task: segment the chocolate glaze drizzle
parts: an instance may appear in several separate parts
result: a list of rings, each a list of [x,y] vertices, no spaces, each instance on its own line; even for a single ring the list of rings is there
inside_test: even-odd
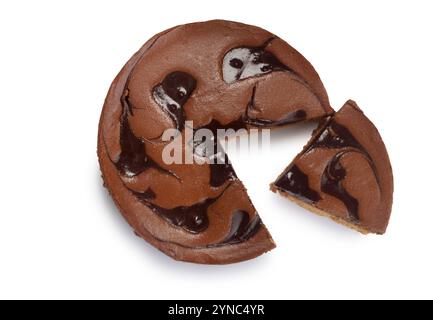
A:
[[[157,238],[155,238],[162,242],[171,243],[185,248],[202,249],[210,249],[215,248],[222,247],[226,245],[232,245],[241,243],[247,241],[255,235],[260,229],[263,225],[261,220],[257,214],[251,220],[244,214],[249,215],[243,211],[235,211],[233,214],[231,227],[229,232],[225,239],[221,241],[216,243],[203,246],[189,246],[185,245],[175,242],[168,241]],[[136,235],[140,236],[139,234]]]
[[[143,193],[132,191],[136,197],[154,212],[166,220],[175,225],[182,228],[190,233],[197,234],[205,230],[209,227],[208,210],[225,192],[227,188],[217,197],[204,200],[191,206],[181,206],[171,209],[167,209],[156,205],[150,202],[150,201],[155,199],[156,195],[150,188]],[[248,213],[244,211],[234,211],[232,218],[231,228],[227,236],[222,242],[212,245],[213,246],[238,243],[246,240],[257,232],[261,225],[261,221],[257,214],[251,222],[250,221]]]
[[[219,154],[215,154],[216,160],[220,159],[214,163],[210,164],[210,186],[216,188],[222,186],[226,181],[230,181],[239,180],[232,166],[225,151],[223,155]],[[217,150],[222,150],[219,139],[218,134],[218,129],[230,129],[237,130],[245,128],[245,124],[240,121],[235,121],[230,123],[226,125],[221,125],[217,120],[212,120],[209,124],[196,130],[204,128],[210,130],[212,133],[214,138],[213,143],[214,152],[217,152]]]
[[[142,193],[132,191],[136,197],[141,201],[155,213],[157,214],[174,225],[180,227],[189,232],[195,234],[199,233],[207,229],[209,225],[209,221],[207,213],[210,206],[214,204],[224,193],[223,191],[218,197],[206,199],[191,206],[181,206],[170,209],[161,207],[150,202],[148,196],[150,192]]]
[[[210,206],[217,201],[217,198],[213,199],[206,199],[205,201],[195,204],[191,206],[182,206],[171,209],[163,208],[153,204],[148,203],[147,206],[153,210],[156,213],[172,223],[173,224],[182,228],[189,232],[194,233],[199,233],[207,229],[209,225],[207,211]]]
[[[210,183],[211,187],[216,188],[221,186],[227,181],[237,180],[238,178],[232,166],[229,162],[228,156],[226,154],[225,156],[225,160],[226,162],[222,164],[217,163],[213,164],[210,165],[211,174],[210,177]]]
[[[119,158],[115,163],[116,167],[121,174],[125,176],[131,177],[135,176],[148,169],[153,168],[159,171],[176,177],[172,172],[163,168],[149,157],[146,152],[146,147],[144,141],[135,136],[130,127],[128,117],[132,112],[128,102],[128,91],[126,91],[122,98],[122,102],[123,112],[120,121],[120,142],[121,152]]]
[[[315,148],[320,148],[318,147],[327,148],[346,148],[350,147],[358,150],[370,159],[370,155],[368,153],[364,148],[354,137],[347,128],[333,120],[331,120],[321,134],[317,140],[307,149],[306,153]]]
[[[359,204],[357,200],[352,196],[348,193],[342,185],[342,182],[346,176],[346,171],[340,162],[342,156],[351,151],[342,151],[333,157],[326,167],[321,180],[321,190],[326,193],[339,199],[344,203],[348,211],[349,219],[354,222],[359,222],[359,215],[358,210]]]
[[[154,212],[166,220],[175,225],[182,228],[190,233],[197,234],[206,230],[209,226],[208,209],[224,194],[225,190],[215,198],[210,198],[191,206],[182,206],[171,209],[162,208],[150,202],[156,198],[154,191],[149,187],[145,192],[140,192],[132,191],[136,197]],[[209,247],[216,247],[230,244],[234,244],[246,241],[257,233],[262,224],[261,220],[257,214],[250,221],[248,213],[242,210],[238,210],[233,213],[232,218],[231,227],[229,232],[223,241],[206,246]]]
[[[207,247],[215,247],[229,244],[233,244],[240,243],[246,241],[258,232],[262,224],[261,220],[257,214],[250,221],[249,214],[244,211],[240,210],[234,212],[232,216],[231,228],[228,234],[224,240],[216,244]]]
[[[310,203],[314,203],[318,202],[321,198],[318,192],[315,191],[310,188],[308,176],[300,170],[298,166],[294,165],[281,177],[279,178],[275,184],[275,186],[296,196],[301,199],[305,202]]]
[[[346,176],[346,171],[341,164],[340,160],[343,155],[349,152],[357,152],[363,155],[368,161],[372,169],[376,179],[377,184],[380,186],[377,170],[369,154],[350,132],[347,128],[335,121],[331,120],[331,121],[319,137],[315,143],[311,145],[307,152],[308,152],[314,148],[324,147],[325,148],[331,148],[346,149],[346,150],[338,153],[330,160],[322,176],[321,183],[321,189],[322,191],[335,197],[342,201],[345,205],[348,211],[349,219],[354,222],[359,222],[359,204],[357,200],[347,192],[342,185],[342,182]]]
[[[186,117],[185,112],[183,107],[186,102],[196,87],[196,80],[190,75],[184,72],[176,71],[167,75],[162,82],[153,89],[153,95],[156,102],[172,120],[175,124],[177,130],[181,131],[184,129]]]

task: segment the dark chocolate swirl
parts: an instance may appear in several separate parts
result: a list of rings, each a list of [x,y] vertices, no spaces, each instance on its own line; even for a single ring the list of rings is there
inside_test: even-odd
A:
[[[230,244],[234,244],[246,241],[258,232],[262,224],[261,220],[257,214],[255,214],[254,218],[250,219],[248,213],[241,210],[233,212],[230,230],[225,239],[217,244],[211,245],[208,247],[215,247]]]
[[[215,198],[206,199],[191,206],[181,206],[170,209],[161,207],[150,202],[147,196],[147,192],[145,194],[134,192],[135,196],[154,212],[177,227],[180,227],[191,233],[197,234],[207,229],[209,225],[208,212],[209,207],[217,201],[221,195]]]
[[[331,120],[315,142],[307,149],[306,153],[311,150],[315,148],[353,148],[358,150],[370,159],[370,157],[368,153],[360,143],[358,142],[347,128],[333,120]]]
[[[132,191],[136,197],[154,212],[174,225],[182,228],[190,233],[197,234],[206,230],[209,226],[208,209],[224,194],[225,190],[217,197],[204,200],[191,206],[182,206],[171,209],[164,208],[150,202],[155,199],[155,194],[150,188],[143,193]],[[224,240],[218,243],[207,246],[212,247],[238,243],[245,241],[257,233],[261,225],[261,221],[257,213],[251,221],[247,212],[240,210],[236,210],[232,216],[231,227],[229,232]]]
[[[377,184],[380,186],[376,168],[369,154],[366,150],[345,126],[341,125],[331,118],[325,125],[315,141],[310,144],[302,154],[306,154],[316,148],[339,149],[344,150],[339,152],[331,158],[324,171],[321,178],[321,191],[334,197],[342,201],[347,209],[349,219],[353,222],[359,222],[359,203],[343,186],[342,182],[346,177],[346,171],[340,161],[342,156],[350,152],[360,153],[368,161],[376,178]],[[310,188],[308,181],[308,176],[301,171],[294,163],[274,184],[279,189],[295,196],[307,203],[314,204],[318,202],[321,198],[318,192]]]
[[[184,129],[186,118],[183,106],[191,95],[196,86],[196,80],[190,75],[184,72],[176,71],[167,75],[160,84],[153,89],[153,95],[156,102],[172,120],[175,124],[177,130],[181,131]]]
[[[304,173],[295,165],[289,167],[291,168],[280,177],[275,184],[276,187],[298,197],[299,198],[308,203],[314,203],[318,202],[321,198],[318,192],[310,188],[308,176]]]
[[[344,187],[343,188],[342,182],[345,178],[347,173],[345,169],[340,162],[341,157],[351,151],[342,151],[333,157],[326,167],[321,179],[321,190],[325,193],[337,198],[342,201],[345,205],[348,211],[349,219],[353,222],[359,222],[359,204],[357,199],[350,195]]]
[[[336,154],[329,162],[322,176],[321,183],[321,190],[324,192],[337,198],[343,202],[347,208],[349,219],[354,222],[359,222],[359,205],[357,200],[347,192],[343,186],[342,182],[346,176],[346,171],[341,164],[340,160],[343,155],[349,152],[357,152],[363,155],[369,163],[375,176],[378,186],[380,186],[377,170],[369,154],[365,149],[351,133],[347,128],[333,120],[327,126],[323,131],[317,140],[310,147],[307,152],[315,148],[334,148],[346,150]]]
[[[163,173],[176,177],[176,175],[170,171],[163,168],[156,162],[147,155],[145,142],[141,139],[135,136],[130,127],[128,119],[129,115],[132,115],[132,110],[129,105],[128,100],[128,91],[126,90],[122,98],[122,104],[123,110],[120,121],[120,142],[121,152],[119,157],[115,164],[118,171],[125,176],[132,177],[137,175],[150,168],[153,168]]]

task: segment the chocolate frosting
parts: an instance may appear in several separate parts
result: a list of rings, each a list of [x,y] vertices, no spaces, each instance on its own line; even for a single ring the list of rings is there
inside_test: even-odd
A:
[[[360,109],[353,101],[348,101],[343,108],[321,126],[304,149],[272,185],[270,189],[292,196],[317,208],[330,215],[345,221],[359,231],[376,233],[381,234],[385,232],[388,224],[392,205],[393,182],[392,171],[386,149],[377,130]]]
[[[113,82],[107,97],[101,117],[98,144],[98,154],[105,183],[119,209],[137,234],[171,257],[180,260],[201,263],[231,263],[253,258],[275,247],[274,242],[262,222],[230,163],[220,164],[165,164],[162,160],[162,151],[167,143],[161,139],[164,130],[171,128],[180,130],[184,139],[186,121],[193,121],[195,130],[205,128],[215,131],[220,128],[247,128],[275,127],[297,122],[324,117],[333,113],[324,88],[316,72],[306,59],[284,41],[264,30],[256,27],[228,21],[216,20],[179,26],[154,36],[128,62]],[[215,146],[220,142],[215,138]]]

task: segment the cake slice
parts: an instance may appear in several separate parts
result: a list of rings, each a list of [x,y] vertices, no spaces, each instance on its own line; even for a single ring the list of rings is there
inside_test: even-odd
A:
[[[284,171],[271,186],[271,190],[288,198],[303,207],[317,214],[329,217],[337,222],[352,228],[364,234],[371,233],[381,234],[385,233],[390,217],[393,197],[393,179],[392,170],[386,148],[376,127],[364,114],[354,101],[348,101],[335,115],[322,122],[305,148]]]

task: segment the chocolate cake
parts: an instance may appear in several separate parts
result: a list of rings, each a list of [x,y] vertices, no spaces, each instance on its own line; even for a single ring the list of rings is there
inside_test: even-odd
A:
[[[386,148],[377,129],[353,101],[348,101],[335,115],[324,120],[304,149],[271,186],[271,190],[279,193],[315,213],[329,217],[360,232],[382,234],[386,231],[391,212],[393,189],[393,178],[392,171]]]
[[[99,126],[98,155],[105,184],[120,211],[138,235],[174,259],[198,263],[221,264],[237,262],[256,257],[274,248],[275,244],[251,202],[243,185],[229,163],[217,164],[166,164],[161,157],[167,144],[161,137],[167,129],[176,129],[185,136],[186,122],[193,121],[193,130],[208,128],[214,131],[219,128],[273,128],[297,122],[323,118],[333,114],[324,88],[319,77],[309,62],[291,46],[276,36],[260,28],[233,22],[219,20],[178,26],[154,36],[129,60],[113,82],[105,102]],[[378,155],[365,145],[370,155],[365,165],[376,164]],[[375,228],[381,232],[382,224],[373,219]],[[390,179],[382,176],[383,170],[378,168],[379,179]],[[358,213],[364,220],[364,210]],[[375,183],[367,180],[368,186]],[[323,194],[317,190],[317,197]],[[341,211],[345,209],[335,205]]]

